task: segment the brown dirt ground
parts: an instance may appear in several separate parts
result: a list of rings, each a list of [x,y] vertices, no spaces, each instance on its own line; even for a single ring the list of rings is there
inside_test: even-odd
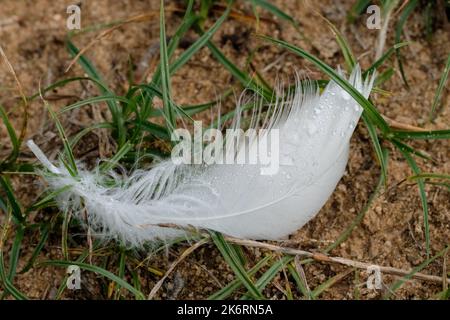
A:
[[[413,268],[425,259],[423,219],[417,188],[413,183],[397,184],[412,173],[398,152],[391,151],[388,187],[375,201],[362,222],[345,242],[332,251],[332,255],[403,269]],[[44,87],[60,78],[84,74],[78,65],[67,74],[63,72],[70,59],[64,45],[66,8],[73,1],[25,0],[0,0],[0,43],[14,68],[27,94],[35,93],[40,85]],[[446,89],[443,98],[444,109],[433,124],[426,123],[433,98],[450,46],[450,27],[440,24],[430,42],[426,41],[423,32],[423,18],[415,13],[404,31],[406,39],[415,41],[404,51],[406,72],[411,82],[411,91],[406,90],[398,73],[383,87],[394,94],[388,97],[374,95],[374,102],[384,115],[401,122],[436,129],[448,128],[450,124],[450,99]],[[365,127],[359,125],[352,139],[350,159],[346,173],[333,195],[315,218],[291,237],[289,245],[316,252],[331,244],[354,219],[376,186],[379,172]],[[126,25],[98,43],[87,53],[113,89],[120,94],[126,90],[128,61],[131,56],[136,66],[136,73],[140,78],[158,62],[159,21],[156,17],[148,21]],[[283,75],[292,75],[295,69],[307,70],[313,79],[321,76],[308,62],[292,55],[283,53],[277,48],[257,40],[250,34],[256,30],[253,23],[230,18],[213,39],[230,59],[244,69],[248,53],[256,49],[254,65],[268,80]],[[216,250],[209,244],[201,248],[181,263],[159,292],[159,298],[205,298],[234,277]],[[274,2],[297,19],[303,33],[308,39],[304,39],[290,26],[265,13],[273,22],[262,21],[258,31],[286,40],[315,54],[332,66],[343,65],[343,58],[331,32],[304,1],[279,0]],[[237,84],[204,48],[172,78],[176,103],[194,104],[213,100],[223,90]],[[350,26],[345,20],[351,1],[313,1],[316,10],[333,22],[347,37],[364,68],[372,61],[378,32],[366,29],[363,19]],[[126,1],[99,0],[82,2],[82,26],[123,19],[144,12],[157,12],[160,0],[142,1]],[[450,193],[437,187],[427,186],[430,211],[431,252],[436,253],[450,243]],[[17,276],[15,285],[32,298],[53,298],[65,272],[61,268],[35,267],[25,274]],[[26,137],[33,137],[54,159],[61,146],[55,130],[41,102],[35,101],[29,108],[30,118]],[[379,298],[383,292],[370,290],[358,285],[355,279],[364,282],[367,276],[364,271],[354,271],[320,296],[326,299]],[[437,162],[419,162],[425,172],[450,172],[450,149],[448,141],[418,142],[412,145],[433,155]],[[22,121],[21,111],[13,109],[18,98],[14,80],[4,64],[0,62],[0,102],[9,112],[17,129]],[[108,116],[104,106],[96,105],[67,114],[62,120],[69,133],[75,133],[85,126]],[[104,131],[91,136],[77,151],[77,157],[86,160],[111,154],[114,146]],[[71,85],[51,93],[51,104],[57,108],[96,93],[92,86]],[[410,281],[395,293],[397,299],[432,298],[443,286],[419,281]],[[314,263],[305,266],[306,278],[312,288],[347,268]],[[38,180],[27,177],[13,177],[15,190],[25,205],[37,198],[42,188]],[[87,273],[82,291],[65,293],[64,297],[82,299],[99,298],[99,292],[107,282]],[[180,245],[163,254],[151,257],[147,265],[163,272],[186,246]],[[55,230],[39,259],[61,258],[60,231]],[[138,271],[144,292],[148,292],[160,277],[144,269]],[[285,279],[281,273],[265,292],[269,298],[280,299],[283,295],[278,288],[285,286]],[[26,238],[21,264],[27,260],[38,239],[30,233]],[[168,35],[172,34],[181,19],[179,13],[167,11]],[[441,257],[426,268],[425,273],[441,275],[445,261]],[[10,147],[6,142],[6,130],[0,125],[0,156],[4,156]],[[78,48],[85,45],[99,32],[84,34],[75,38]],[[256,259],[265,252],[246,248],[249,256]],[[191,32],[182,42],[185,47],[196,38]],[[388,285],[396,281],[396,277],[384,276],[383,282]],[[251,8],[239,2],[239,8],[251,14]],[[393,44],[391,27],[386,48]],[[38,221],[44,216],[35,213],[29,218]],[[24,149],[22,159],[31,159],[30,153]],[[167,1],[169,6],[179,5],[179,1]],[[447,271],[450,266],[447,258]]]

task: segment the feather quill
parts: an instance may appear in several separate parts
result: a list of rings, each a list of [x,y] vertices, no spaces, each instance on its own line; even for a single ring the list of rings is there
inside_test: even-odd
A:
[[[344,172],[348,159],[349,141],[363,110],[350,95],[331,80],[321,95],[315,86],[301,86],[298,81],[295,93],[287,100],[282,99],[272,106],[272,112],[264,120],[260,108],[253,112],[251,127],[263,121],[267,134],[276,129],[279,133],[278,145],[280,156],[278,173],[271,175],[261,175],[262,165],[231,164],[227,165],[194,165],[176,164],[169,159],[158,163],[148,170],[136,170],[128,176],[113,173],[105,174],[96,169],[92,171],[80,169],[77,177],[72,177],[62,164],[57,167],[50,163],[39,148],[31,141],[27,142],[29,147],[48,170],[44,175],[51,188],[55,190],[69,186],[68,190],[61,193],[56,200],[63,210],[69,209],[81,216],[82,210],[87,209],[89,226],[99,235],[120,240],[132,246],[138,246],[153,240],[167,240],[187,234],[190,227],[215,230],[236,237],[250,239],[281,239],[297,230],[313,218],[330,196]],[[356,66],[348,81],[367,98],[370,94],[374,76],[363,81],[360,68]],[[257,153],[259,140],[253,139],[249,142],[249,155]],[[238,105],[232,127],[240,128],[241,112]],[[239,156],[239,150],[232,156]],[[178,225],[181,229],[169,226]]]

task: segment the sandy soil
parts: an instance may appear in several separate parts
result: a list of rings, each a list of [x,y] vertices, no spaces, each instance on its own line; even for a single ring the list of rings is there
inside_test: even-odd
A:
[[[391,148],[388,188],[374,202],[362,222],[345,242],[332,251],[331,255],[404,269],[414,268],[426,258],[423,216],[417,187],[410,183],[399,183],[411,174],[406,162]],[[0,43],[14,68],[28,96],[61,78],[82,75],[83,71],[76,65],[66,74],[65,69],[71,59],[64,46],[66,8],[72,1],[28,1],[2,0],[0,6]],[[414,42],[404,50],[405,67],[411,86],[410,92],[403,86],[399,72],[383,87],[393,95],[387,96],[374,95],[374,103],[384,115],[404,123],[436,129],[447,129],[450,124],[450,102],[448,90],[444,91],[442,112],[433,124],[426,123],[435,91],[450,49],[450,28],[440,23],[429,42],[423,34],[423,18],[415,13],[404,31],[406,39]],[[318,11],[330,20],[345,34],[363,66],[368,67],[373,60],[378,31],[366,29],[363,19],[350,26],[346,21],[346,13],[351,5],[350,1],[314,1],[314,9],[297,0],[276,0],[277,5],[297,18],[305,39],[291,26],[265,13],[271,21],[262,20],[258,31],[290,42],[315,54],[332,66],[343,65],[343,58],[330,30],[314,11]],[[350,157],[346,173],[326,205],[313,220],[291,237],[289,245],[310,251],[319,251],[331,243],[350,225],[376,186],[379,170],[365,127],[360,123],[352,139]],[[129,58],[134,62],[136,78],[149,78],[158,60],[158,15],[151,20],[123,26],[89,50],[87,54],[117,94],[126,91]],[[312,65],[295,56],[254,38],[255,23],[230,18],[213,38],[230,59],[244,69],[249,53],[256,50],[254,65],[268,80],[279,76],[291,76],[296,69],[307,70],[312,79],[322,77]],[[205,298],[233,279],[233,274],[224,263],[219,253],[211,246],[204,246],[181,263],[159,292],[159,298]],[[205,102],[215,99],[220,92],[231,86],[239,90],[236,81],[213,58],[207,49],[203,49],[173,77],[174,100],[181,105]],[[159,1],[125,1],[82,1],[82,27],[113,21],[145,12],[157,13]],[[442,188],[427,186],[430,214],[430,231],[432,254],[442,250],[450,241],[450,194]],[[60,268],[36,267],[16,277],[15,285],[32,298],[53,298],[65,272]],[[31,103],[27,137],[32,138],[54,159],[62,146],[41,101]],[[369,290],[361,285],[368,275],[363,271],[353,271],[321,295],[324,299],[379,298],[384,292]],[[142,289],[148,293],[164,271],[186,246],[180,245],[170,250],[168,255],[162,254],[151,257],[144,268],[138,268]],[[416,142],[414,146],[433,155],[435,163],[418,161],[425,172],[450,172],[450,149],[448,141]],[[61,121],[71,135],[84,127],[108,117],[105,106],[96,105],[66,114]],[[4,63],[0,63],[0,102],[10,113],[16,127],[20,126],[22,119],[20,110],[14,109],[18,96],[14,80]],[[109,156],[114,147],[105,131],[89,136],[76,153],[78,158],[86,160]],[[53,107],[58,108],[96,93],[92,86],[69,85],[48,95]],[[433,298],[443,285],[411,280],[395,293],[396,299]],[[305,266],[306,277],[311,289],[348,268],[313,263]],[[32,203],[43,189],[39,181],[29,177],[13,177],[15,190],[24,204]],[[82,299],[97,298],[109,283],[92,274],[86,274],[87,279],[82,291],[65,293],[64,297]],[[60,229],[54,229],[39,259],[61,258]],[[275,299],[284,297],[278,287],[284,287],[286,281],[282,272],[265,291],[266,296]],[[20,263],[26,262],[38,239],[36,234],[26,234],[24,249]],[[439,258],[425,269],[425,273],[441,275],[445,262],[450,270],[449,262]],[[181,13],[167,11],[168,35],[172,34],[181,19]],[[4,157],[10,147],[6,141],[6,130],[0,125],[0,155]],[[79,47],[86,45],[98,32],[79,35],[74,40]],[[30,220],[48,219],[56,213],[48,210],[30,215]],[[72,243],[74,259],[84,240],[81,235],[73,237],[79,242]],[[261,250],[245,249],[251,260],[264,255]],[[189,33],[182,43],[185,48],[196,38],[195,33]],[[396,277],[384,276],[382,281],[388,285],[396,281]],[[391,27],[386,47],[393,45],[393,31]],[[251,15],[251,6],[239,4],[241,9]],[[180,1],[167,1],[169,6],[178,6]],[[24,149],[22,159],[32,158]],[[75,228],[74,233],[83,231]]]

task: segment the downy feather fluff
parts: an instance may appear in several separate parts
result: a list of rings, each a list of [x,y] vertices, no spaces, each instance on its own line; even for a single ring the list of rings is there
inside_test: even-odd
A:
[[[296,231],[313,218],[330,196],[344,172],[348,158],[350,139],[363,110],[350,95],[335,83],[331,81],[320,96],[317,87],[297,84],[295,93],[289,99],[273,106],[272,115],[265,125],[268,130],[279,129],[280,168],[275,175],[261,175],[261,165],[175,165],[170,159],[159,162],[148,170],[136,170],[128,176],[114,173],[103,174],[97,169],[90,171],[80,169],[77,178],[72,177],[63,165],[55,167],[32,141],[27,142],[30,148],[49,171],[44,175],[51,188],[57,190],[66,186],[71,186],[56,198],[62,210],[71,210],[82,219],[82,211],[86,209],[89,227],[99,235],[117,239],[135,247],[147,241],[164,240],[186,235],[190,227],[215,230],[235,237],[251,239],[281,239]],[[370,94],[374,77],[363,82],[360,67],[356,66],[348,81],[367,98]],[[238,105],[233,127],[239,127],[241,114]],[[259,143],[255,140],[250,143],[250,153],[256,152]],[[260,108],[253,116],[253,126],[261,116]],[[181,229],[169,227],[173,225],[181,227]]]

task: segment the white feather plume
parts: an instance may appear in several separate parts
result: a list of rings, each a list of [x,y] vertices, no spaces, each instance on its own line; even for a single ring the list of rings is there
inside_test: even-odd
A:
[[[176,165],[169,159],[156,164],[149,170],[136,170],[128,176],[120,176],[113,173],[102,175],[98,169],[90,171],[80,169],[77,178],[72,177],[63,165],[56,167],[48,161],[38,147],[30,140],[27,145],[50,172],[44,176],[53,190],[69,186],[68,190],[59,195],[57,200],[61,208],[72,210],[80,215],[83,209],[87,210],[89,226],[97,233],[121,240],[130,245],[136,246],[151,240],[166,240],[184,235],[187,231],[166,226],[176,225],[182,228],[193,227],[218,231],[235,237],[251,239],[280,239],[296,231],[314,217],[330,196],[344,172],[348,160],[349,142],[363,109],[346,91],[331,81],[320,96],[316,87],[302,87],[298,84],[294,96],[275,107],[266,129],[279,129],[280,168],[275,175],[260,175],[261,165]],[[363,82],[360,68],[357,66],[348,81],[367,98],[370,94],[374,77]],[[250,153],[257,153],[257,139],[250,142]],[[240,112],[236,112],[234,127],[240,126]],[[253,116],[253,125],[259,121]]]

